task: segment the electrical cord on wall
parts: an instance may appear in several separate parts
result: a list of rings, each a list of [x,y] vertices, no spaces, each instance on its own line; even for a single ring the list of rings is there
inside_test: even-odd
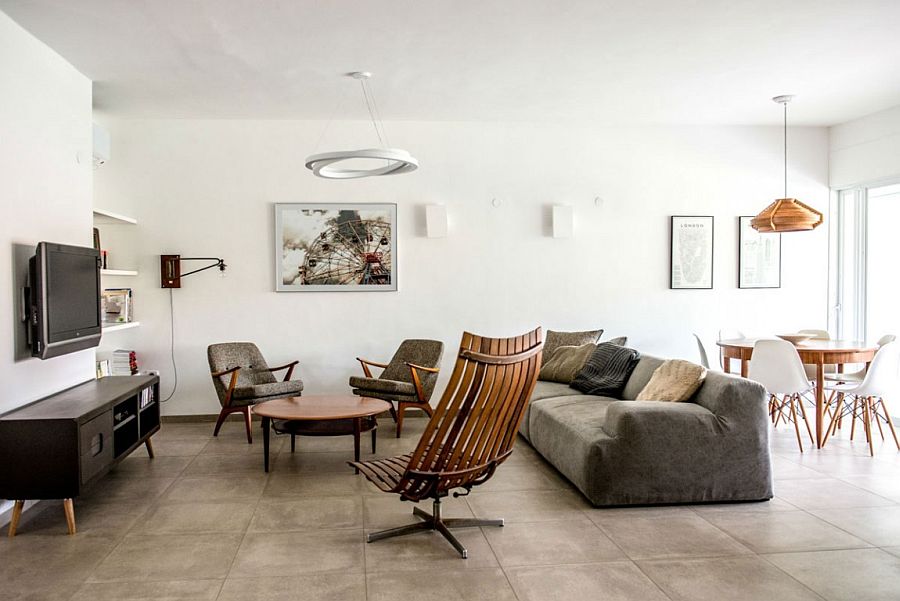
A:
[[[174,383],[172,391],[166,398],[161,400],[161,403],[166,403],[173,397],[177,389],[178,383],[178,372],[175,358],[174,345],[175,324],[174,315],[174,308],[173,289],[169,287],[170,303],[170,354],[174,377]]]

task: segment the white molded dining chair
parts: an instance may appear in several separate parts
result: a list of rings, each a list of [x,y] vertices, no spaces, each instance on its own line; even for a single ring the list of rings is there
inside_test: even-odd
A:
[[[825,441],[835,430],[843,415],[850,415],[853,422],[851,429],[851,441],[853,437],[857,418],[861,420],[870,450],[870,456],[874,456],[874,446],[872,428],[872,420],[876,423],[883,440],[884,436],[882,422],[886,423],[894,439],[896,446],[900,451],[900,444],[888,409],[884,401],[885,395],[896,391],[900,372],[900,343],[892,341],[883,345],[877,352],[861,383],[853,383],[837,384],[831,387],[839,396],[838,402],[844,404],[840,411],[835,410],[826,433]],[[847,399],[853,398],[852,409]]]
[[[725,328],[726,329],[720,329],[718,335],[717,341],[739,339],[743,339],[747,337],[741,330]],[[719,346],[719,356],[720,368],[725,372],[724,363],[724,350]],[[737,366],[737,371],[732,371],[736,368],[732,367],[731,373],[740,374],[740,361],[736,361],[732,363]]]
[[[700,361],[702,366],[707,369],[710,369],[707,352],[699,336],[695,332],[693,335],[696,340],[700,357]]]
[[[815,440],[800,396],[813,388],[804,370],[802,362],[794,345],[789,342],[778,339],[764,340],[755,343],[749,367],[748,378],[762,384],[770,395],[769,410],[774,426],[782,419],[793,422],[800,451],[804,452],[799,427],[798,411],[804,422],[811,441]]]
[[[855,372],[847,373],[829,373],[825,375],[825,380],[829,382],[850,383],[857,383],[862,382],[866,374],[866,369],[864,368]],[[877,341],[876,346],[879,349],[885,345],[896,340],[896,336],[891,334],[884,335]]]

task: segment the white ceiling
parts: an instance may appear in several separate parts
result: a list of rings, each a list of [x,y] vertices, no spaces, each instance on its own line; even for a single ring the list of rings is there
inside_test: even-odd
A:
[[[115,115],[158,117],[329,119],[339,107],[337,118],[366,118],[358,83],[340,76],[348,70],[374,71],[372,85],[384,119],[467,121],[586,121],[604,124],[663,123],[778,123],[782,112],[768,98],[781,93],[799,94],[790,112],[793,125],[832,125],[900,104],[900,0],[406,0],[0,0],[0,8],[95,81],[95,107]]]

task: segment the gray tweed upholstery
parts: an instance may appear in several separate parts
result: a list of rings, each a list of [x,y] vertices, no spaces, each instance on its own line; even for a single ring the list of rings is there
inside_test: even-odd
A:
[[[349,382],[355,394],[390,400],[413,402],[417,401],[411,370],[406,364],[407,362],[424,367],[435,368],[439,367],[443,352],[443,342],[424,339],[410,339],[403,341],[386,367],[378,378],[351,377]],[[437,382],[437,374],[429,373],[419,370],[419,375],[426,403],[431,397]]]
[[[540,453],[575,485],[597,506],[768,500],[773,496],[766,392],[760,384],[728,374],[709,372],[703,385],[690,402],[676,403],[633,400],[664,360],[643,355],[621,393],[622,399],[585,395],[562,390],[559,383],[538,382],[520,431]]]
[[[268,371],[269,367],[256,344],[248,342],[230,342],[210,345],[207,352],[210,369],[213,373],[227,370],[233,367],[241,367],[232,396],[232,406],[248,405],[259,401],[298,395],[303,389],[302,380],[293,380],[281,383],[272,372]],[[213,377],[213,383],[220,402],[224,407],[227,390],[231,374],[221,377]]]

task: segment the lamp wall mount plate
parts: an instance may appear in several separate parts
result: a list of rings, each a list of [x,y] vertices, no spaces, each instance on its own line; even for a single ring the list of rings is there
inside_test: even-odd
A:
[[[447,236],[448,232],[448,222],[446,206],[441,204],[431,204],[425,206],[426,230],[426,234],[428,238],[442,238]]]

